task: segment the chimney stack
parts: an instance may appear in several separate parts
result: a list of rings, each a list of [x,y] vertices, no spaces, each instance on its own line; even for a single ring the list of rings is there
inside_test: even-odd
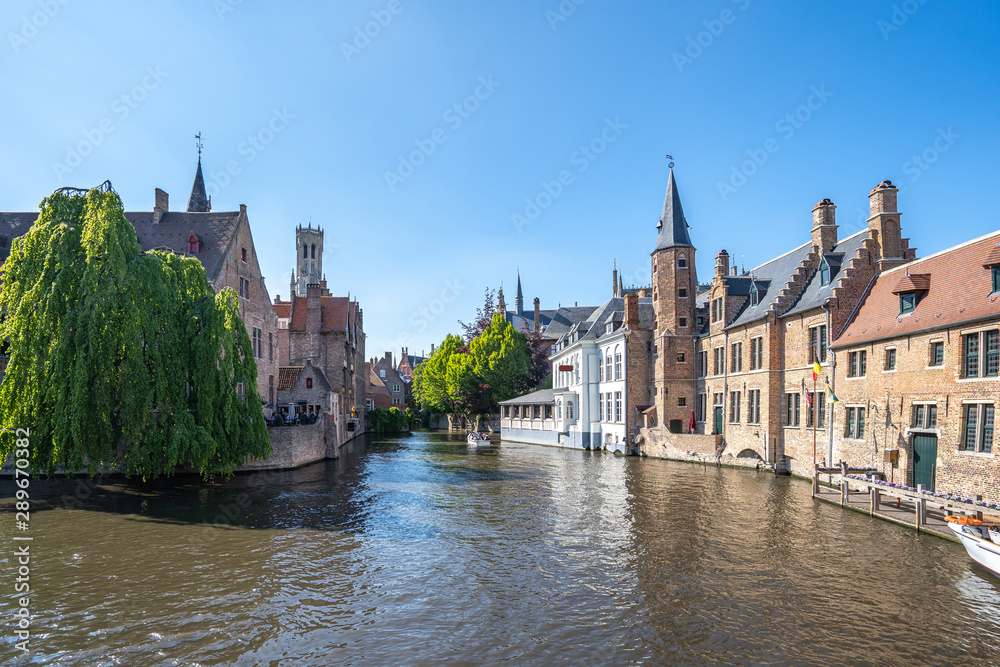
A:
[[[838,227],[836,223],[836,207],[830,199],[826,198],[816,204],[813,210],[812,245],[813,251],[821,254],[829,252],[836,246],[838,239]]]
[[[631,293],[624,296],[625,318],[625,323],[628,329],[635,331],[639,329],[639,317],[638,294]]]
[[[168,198],[168,193],[159,188],[155,188],[154,195],[153,223],[158,224],[164,215],[169,211]]]
[[[868,221],[871,235],[876,244],[876,253],[879,272],[884,271],[904,263],[900,221],[900,215],[897,209],[897,199],[898,189],[888,180],[881,183],[870,192],[870,217]]]
[[[620,297],[618,286],[619,285],[618,278],[618,273],[616,265],[612,273],[612,297],[615,298]]]
[[[725,277],[729,272],[729,256],[726,250],[722,249],[716,256],[716,267],[715,273],[716,277]]]

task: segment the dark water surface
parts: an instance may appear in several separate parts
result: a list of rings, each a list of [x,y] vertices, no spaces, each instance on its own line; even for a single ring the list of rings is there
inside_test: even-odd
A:
[[[290,472],[239,476],[226,483],[202,485],[195,478],[148,484],[32,481],[32,654],[26,657],[14,648],[14,544],[13,483],[0,481],[0,614],[3,630],[0,664],[117,665],[696,665],[925,665],[1000,664],[1000,580],[970,562],[961,546],[811,500],[807,483],[764,474],[506,443],[496,451],[469,451],[463,439],[419,433],[411,438],[377,441],[341,459]]]

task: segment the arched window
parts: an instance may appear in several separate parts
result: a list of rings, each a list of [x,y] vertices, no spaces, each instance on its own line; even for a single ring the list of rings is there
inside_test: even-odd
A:
[[[579,385],[580,379],[580,359],[578,354],[574,363],[574,382]]]
[[[605,380],[610,382],[613,378],[612,373],[612,354],[609,348],[605,357]]]
[[[599,353],[598,360],[598,380],[603,382],[604,378],[604,357],[603,353]]]
[[[303,259],[308,258],[308,245],[307,247],[304,243],[303,248]]]
[[[573,401],[568,401],[566,405],[567,417],[568,420],[572,420],[574,418],[573,413]]]
[[[678,258],[678,268],[686,268],[687,264],[686,253],[679,253]]]
[[[620,346],[615,346],[615,379],[618,380],[622,379],[622,355]]]
[[[315,244],[314,243],[311,247],[311,258],[314,259],[316,254],[315,252],[316,248]]]

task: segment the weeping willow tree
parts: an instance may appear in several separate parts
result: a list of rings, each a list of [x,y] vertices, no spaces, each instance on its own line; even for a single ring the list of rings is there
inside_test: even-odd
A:
[[[10,358],[0,392],[0,455],[5,461],[15,448],[15,429],[30,427],[31,466],[36,470],[97,473],[115,468],[145,479],[171,474],[178,466],[191,466],[207,477],[227,473],[250,458],[266,458],[271,452],[256,385],[256,367],[249,338],[239,313],[237,296],[230,288],[215,294],[199,260],[161,251],[142,251],[117,194],[106,183],[96,190],[60,189],[42,202],[40,217],[27,234],[15,241],[6,262],[0,294],[0,312],[7,311],[0,325],[0,340],[10,340]]]

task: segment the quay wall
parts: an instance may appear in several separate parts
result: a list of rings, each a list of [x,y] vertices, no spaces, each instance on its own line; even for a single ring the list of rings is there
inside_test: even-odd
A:
[[[671,433],[668,429],[660,427],[640,428],[639,454],[654,458],[716,464],[757,469],[768,465],[752,450],[739,451],[726,445],[722,434],[712,434],[708,435]]]

